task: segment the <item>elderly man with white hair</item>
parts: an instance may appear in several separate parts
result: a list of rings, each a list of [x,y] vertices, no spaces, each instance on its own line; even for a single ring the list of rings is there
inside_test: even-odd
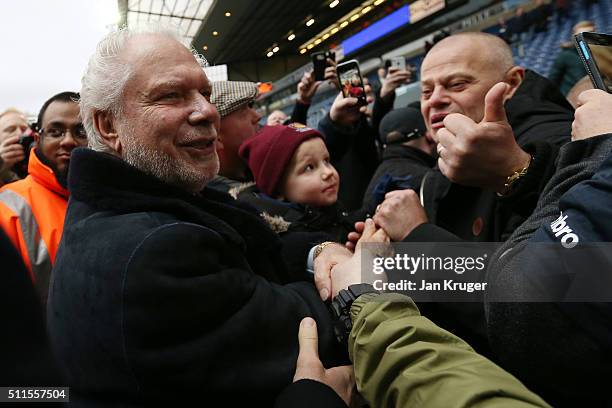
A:
[[[74,153],[69,184],[72,193],[50,291],[48,322],[52,343],[71,386],[71,398],[103,399],[109,402],[157,403],[186,398],[222,398],[231,407],[244,403],[269,405],[278,392],[292,381],[298,349],[296,335],[301,318],[311,315],[319,323],[321,360],[327,365],[342,363],[328,310],[311,282],[289,282],[287,269],[278,256],[281,241],[260,220],[228,196],[204,187],[218,173],[219,163],[215,147],[220,115],[210,101],[211,85],[201,67],[202,62],[169,31],[151,28],[137,32],[125,29],[109,34],[98,46],[82,79],[81,111],[91,150],[81,149]],[[350,257],[350,252],[340,245],[327,245],[319,253]]]

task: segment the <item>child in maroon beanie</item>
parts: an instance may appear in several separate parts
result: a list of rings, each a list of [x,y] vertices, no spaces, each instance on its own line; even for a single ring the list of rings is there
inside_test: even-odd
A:
[[[245,201],[256,207],[260,214],[277,233],[289,231],[320,231],[327,232],[332,240],[344,242],[348,232],[352,231],[355,222],[366,219],[367,214],[361,211],[350,215],[342,210],[337,202],[339,183],[339,175],[330,162],[330,158],[322,134],[315,130],[298,124],[292,124],[288,126],[266,126],[254,137],[244,142],[239,149],[240,156],[248,163],[259,191],[247,190],[240,193],[238,199]]]

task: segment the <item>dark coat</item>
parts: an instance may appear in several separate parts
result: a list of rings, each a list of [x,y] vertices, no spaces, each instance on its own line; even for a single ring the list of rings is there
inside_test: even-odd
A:
[[[532,299],[533,290],[541,286],[540,278],[545,277],[545,289],[574,278],[574,284],[594,276],[598,265],[603,276],[609,276],[611,271],[609,246],[604,248],[607,254],[603,259],[593,258],[593,251],[585,251],[582,243],[612,241],[612,231],[609,221],[612,209],[612,135],[601,136],[570,143],[561,149],[555,174],[546,187],[535,211],[514,233],[494,255],[488,269],[487,332],[498,363],[555,406],[608,406],[610,400],[607,380],[612,366],[612,308],[610,303],[562,303],[492,302],[501,294],[517,298],[524,296]],[[577,247],[565,252],[550,252],[551,244],[543,247],[542,243],[559,243],[560,237],[552,233],[551,224],[561,213],[568,217],[566,221],[580,241]],[[589,283],[602,286],[610,294],[610,287],[605,280]]]
[[[551,82],[531,71],[527,71],[523,82],[513,97],[506,105],[506,113],[518,144],[535,157],[528,171],[511,194],[501,199],[494,192],[452,183],[436,169],[426,174],[421,185],[421,196],[430,221],[415,228],[404,241],[421,242],[447,242],[451,241],[504,242],[527,218],[535,208],[542,190],[554,172],[558,146],[570,141],[571,127],[574,110]],[[453,304],[431,304],[422,306],[423,313],[446,329],[463,338],[482,354],[490,355],[482,304],[471,303]]]
[[[72,193],[66,216],[64,233],[54,269],[48,306],[48,325],[54,348],[65,369],[72,391],[93,399],[147,403],[184,399],[204,395],[207,400],[221,399],[230,407],[247,403],[270,406],[276,395],[292,381],[298,349],[297,332],[302,317],[311,316],[318,321],[320,354],[325,364],[338,364],[330,315],[313,285],[304,282],[288,283],[290,276],[278,254],[281,244],[277,236],[260,220],[227,195],[208,189],[199,194],[188,194],[141,172],[116,157],[79,148],[72,155],[69,186]]]
[[[252,186],[241,191],[236,198],[240,201],[247,203],[255,208],[260,216],[275,232],[279,233],[283,241],[292,235],[298,233],[311,234],[316,233],[323,234],[327,237],[326,241],[346,242],[348,233],[354,230],[354,224],[358,221],[364,221],[370,215],[364,210],[358,210],[350,213],[344,210],[341,205],[337,203],[329,207],[317,208],[279,200],[268,197],[259,192],[256,186]]]

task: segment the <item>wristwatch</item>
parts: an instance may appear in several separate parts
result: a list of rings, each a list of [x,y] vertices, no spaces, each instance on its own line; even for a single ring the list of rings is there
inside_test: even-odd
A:
[[[334,318],[334,332],[339,343],[344,346],[348,347],[348,340],[352,327],[352,320],[350,314],[350,310],[353,303],[359,296],[370,293],[377,294],[381,293],[371,285],[366,283],[361,283],[359,284],[351,285],[345,290],[341,290],[336,297],[334,297],[331,303],[331,312]]]

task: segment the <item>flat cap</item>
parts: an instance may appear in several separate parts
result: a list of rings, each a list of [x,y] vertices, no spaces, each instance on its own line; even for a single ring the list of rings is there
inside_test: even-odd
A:
[[[211,103],[215,105],[221,117],[222,118],[237,110],[243,106],[253,101],[258,96],[258,88],[256,84],[252,82],[240,81],[217,81],[212,83],[212,88]]]

